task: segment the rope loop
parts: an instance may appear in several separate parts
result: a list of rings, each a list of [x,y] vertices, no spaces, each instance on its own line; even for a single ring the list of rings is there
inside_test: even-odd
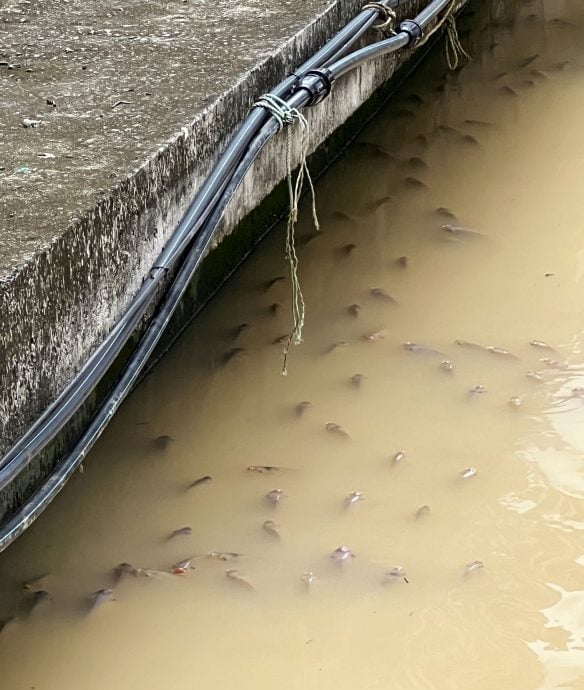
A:
[[[382,2],[370,2],[362,6],[361,10],[374,10],[378,12],[380,16],[381,22],[373,25],[373,28],[380,31],[383,31],[387,29],[390,34],[395,34],[394,27],[397,20],[397,14],[393,9],[387,6]]]
[[[420,46],[427,42],[431,36],[439,30],[445,25],[447,31],[445,52],[448,66],[453,72],[459,65],[462,57],[466,57],[469,61],[472,59],[461,44],[457,29],[454,13],[457,5],[457,0],[453,0],[444,15],[418,45]]]
[[[297,122],[301,130],[301,139],[300,162],[297,176],[294,182],[292,172],[292,149],[293,145],[292,128],[288,126],[286,145],[286,160],[287,182],[290,206],[287,223],[285,254],[290,267],[293,328],[284,347],[282,355],[282,374],[287,376],[287,366],[289,350],[292,344],[297,345],[302,342],[302,334],[305,318],[305,304],[298,275],[298,259],[295,247],[295,227],[298,216],[298,207],[305,177],[311,193],[312,211],[313,220],[316,231],[320,230],[316,209],[316,202],[314,185],[307,164],[307,159],[309,144],[309,123],[302,113],[296,108],[290,107],[288,103],[280,98],[271,94],[263,94],[252,107],[263,107],[275,118],[280,131],[286,126],[292,125]]]

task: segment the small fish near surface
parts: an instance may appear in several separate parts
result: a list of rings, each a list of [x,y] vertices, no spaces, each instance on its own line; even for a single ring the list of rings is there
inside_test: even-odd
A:
[[[345,546],[341,546],[335,549],[331,555],[331,557],[335,563],[340,564],[344,563],[349,562],[353,559],[356,558],[356,554],[349,548]]]
[[[266,501],[267,501],[276,507],[282,500],[282,499],[286,497],[285,491],[278,489],[272,489],[265,497]]]
[[[193,562],[198,556],[193,555],[174,564],[171,568],[171,573],[174,575],[181,575],[186,574],[190,570],[194,570],[195,566]]]
[[[281,536],[279,530],[279,525],[272,520],[266,520],[262,525],[262,529],[269,535],[277,540],[281,540]]]
[[[488,392],[486,387],[483,385],[476,385],[468,391],[468,395],[471,399],[476,397],[482,395],[486,394]]]
[[[494,346],[486,346],[485,350],[492,354],[499,356],[517,360],[520,358],[505,348]]]
[[[350,384],[353,388],[357,389],[361,388],[362,384],[366,380],[366,376],[365,375],[360,373],[355,373],[350,379]]]
[[[302,416],[306,411],[312,407],[312,403],[309,401],[300,401],[295,407],[295,411],[297,416]]]
[[[358,316],[361,309],[360,305],[359,305],[355,303],[348,306],[347,309],[348,312],[351,316],[356,317]]]
[[[474,561],[467,563],[465,567],[465,574],[470,574],[476,572],[483,569],[485,565],[482,561],[478,560],[474,560]]]
[[[377,287],[372,287],[370,290],[370,294],[374,297],[378,299],[397,304],[397,299],[393,295],[383,288]]]
[[[508,403],[510,407],[517,408],[521,406],[522,406],[523,402],[522,398],[519,396],[513,396],[509,399]]]
[[[551,346],[543,341],[537,340],[532,339],[531,341],[530,339],[530,345],[535,348],[544,349],[555,352],[555,349]]]
[[[245,348],[241,347],[233,347],[225,352],[220,359],[220,364],[222,367],[227,365],[231,361],[238,356],[245,352]]]
[[[429,505],[423,505],[417,509],[415,515],[416,519],[426,516],[431,512],[431,509]]]
[[[448,360],[444,360],[440,362],[440,368],[444,371],[449,372],[453,372],[454,368],[452,361]]]
[[[255,591],[255,588],[248,579],[243,576],[238,570],[234,569],[228,569],[225,574],[228,579],[235,582],[243,588],[251,591]]]
[[[403,464],[406,458],[406,452],[402,450],[400,450],[393,455],[392,460],[393,465],[396,466]]]
[[[26,591],[33,592],[42,591],[46,590],[49,586],[52,579],[49,574],[44,574],[46,575],[39,576],[25,582],[21,585],[22,589]]]
[[[360,491],[352,491],[344,500],[345,507],[349,507],[357,503],[365,500],[364,494]]]
[[[388,329],[382,329],[365,335],[364,334],[363,339],[367,341],[373,342],[381,340],[385,338],[388,332]]]
[[[179,536],[191,536],[192,534],[192,528],[189,526],[184,526],[186,527],[179,528],[173,531],[166,539],[170,540]]]
[[[277,466],[259,465],[251,465],[247,467],[247,471],[264,474],[269,473],[279,472],[282,468]]]
[[[303,573],[300,578],[304,585],[308,588],[310,588],[316,581],[316,576],[312,571],[308,571],[304,573]]]
[[[97,590],[97,591],[90,595],[88,599],[88,604],[89,612],[93,612],[102,607],[106,603],[115,601],[112,590],[108,588]]]
[[[209,552],[206,557],[212,560],[228,561],[235,560],[242,558],[244,554],[234,552]]]
[[[158,450],[166,450],[170,444],[174,439],[168,435],[160,435],[151,441],[153,447]]]
[[[348,433],[339,425],[333,422],[329,422],[325,425],[325,429],[331,433],[343,438],[349,439],[350,437]]]
[[[41,607],[50,601],[50,595],[48,591],[44,590],[37,590],[29,596],[27,598],[21,605],[19,610],[18,617],[24,619],[29,617]]]
[[[408,341],[402,344],[402,348],[407,351],[420,354],[430,354],[435,355],[444,356],[444,353],[440,351],[422,344],[413,342],[412,341]]]
[[[466,468],[460,472],[459,471],[459,476],[463,479],[469,479],[474,477],[477,475],[478,471],[476,468],[471,466]]]
[[[387,583],[402,581],[409,584],[409,580],[407,579],[407,575],[405,569],[401,566],[395,566],[385,573],[385,578],[384,582]]]
[[[127,576],[136,577],[154,577],[161,574],[157,571],[145,568],[136,567],[127,562],[123,562],[114,568],[113,575],[116,582]]]
[[[201,486],[209,484],[212,482],[212,478],[210,475],[206,475],[197,479],[191,483],[188,487],[188,489],[192,489]]]
[[[469,237],[476,238],[485,237],[484,233],[479,232],[479,231],[462,226],[457,226],[450,224],[443,224],[440,228],[443,232],[456,237]]]

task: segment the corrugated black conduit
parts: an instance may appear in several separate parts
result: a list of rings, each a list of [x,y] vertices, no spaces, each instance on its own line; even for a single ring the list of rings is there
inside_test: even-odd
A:
[[[63,458],[43,486],[0,530],[0,552],[4,549],[36,519],[61,489],[99,437],[134,384],[153,351],[186,289],[196,272],[227,206],[259,152],[278,130],[277,121],[263,109],[254,108],[222,155],[212,173],[203,185],[126,313],[79,373],[55,401],[0,461],[0,490],[8,485],[68,422],[104,375],[138,325],[166,274],[189,249],[173,283],[115,386],[71,451]],[[377,10],[364,10],[299,69],[271,92],[287,101],[289,108],[300,108],[317,104],[328,95],[335,79],[368,60],[418,43],[424,37],[424,31],[453,0],[433,0],[415,19],[402,22],[396,35],[342,57],[355,42],[377,19]],[[398,0],[388,0],[382,4],[395,8]]]

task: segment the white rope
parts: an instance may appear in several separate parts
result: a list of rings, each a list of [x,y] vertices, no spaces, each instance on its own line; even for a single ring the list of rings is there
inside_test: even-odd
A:
[[[390,34],[395,34],[394,27],[397,20],[397,15],[395,11],[381,2],[369,2],[360,9],[365,10],[374,10],[380,13],[381,23],[374,24],[372,28],[382,31],[387,29]]]
[[[309,143],[309,123],[298,109],[290,107],[286,101],[272,94],[265,94],[255,103],[253,107],[263,107],[277,120],[279,131],[285,126],[298,122],[301,129],[301,152],[299,170],[295,181],[292,180],[292,128],[287,129],[286,156],[287,183],[290,203],[290,207],[287,224],[286,241],[286,257],[290,267],[293,328],[284,348],[282,370],[283,375],[287,375],[287,365],[289,350],[292,344],[296,345],[301,343],[305,317],[305,305],[298,275],[298,259],[295,247],[295,227],[298,216],[298,207],[305,176],[311,192],[312,214],[315,228],[318,232],[320,228],[316,210],[315,190],[306,161]]]

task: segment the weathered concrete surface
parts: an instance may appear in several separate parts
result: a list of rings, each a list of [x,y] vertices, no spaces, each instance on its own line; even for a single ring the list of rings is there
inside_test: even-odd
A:
[[[359,10],[362,0],[337,0],[325,7],[320,2],[263,0],[199,2],[130,0],[83,2],[79,0],[24,0],[7,5],[1,19],[6,48],[0,56],[0,76],[3,95],[0,130],[2,144],[0,232],[5,252],[0,255],[0,451],[5,450],[62,389],[121,315],[225,143],[256,99],[312,54]],[[408,52],[373,62],[340,80],[330,99],[308,113],[311,129],[311,150],[318,146],[392,75]],[[285,174],[282,136],[267,147],[230,209],[223,229],[226,234],[267,195]],[[10,497],[0,497],[0,523],[50,470],[52,459],[43,459],[33,465]],[[406,0],[401,9],[402,16],[413,16],[425,0]],[[42,120],[38,127],[22,127],[23,118]]]

